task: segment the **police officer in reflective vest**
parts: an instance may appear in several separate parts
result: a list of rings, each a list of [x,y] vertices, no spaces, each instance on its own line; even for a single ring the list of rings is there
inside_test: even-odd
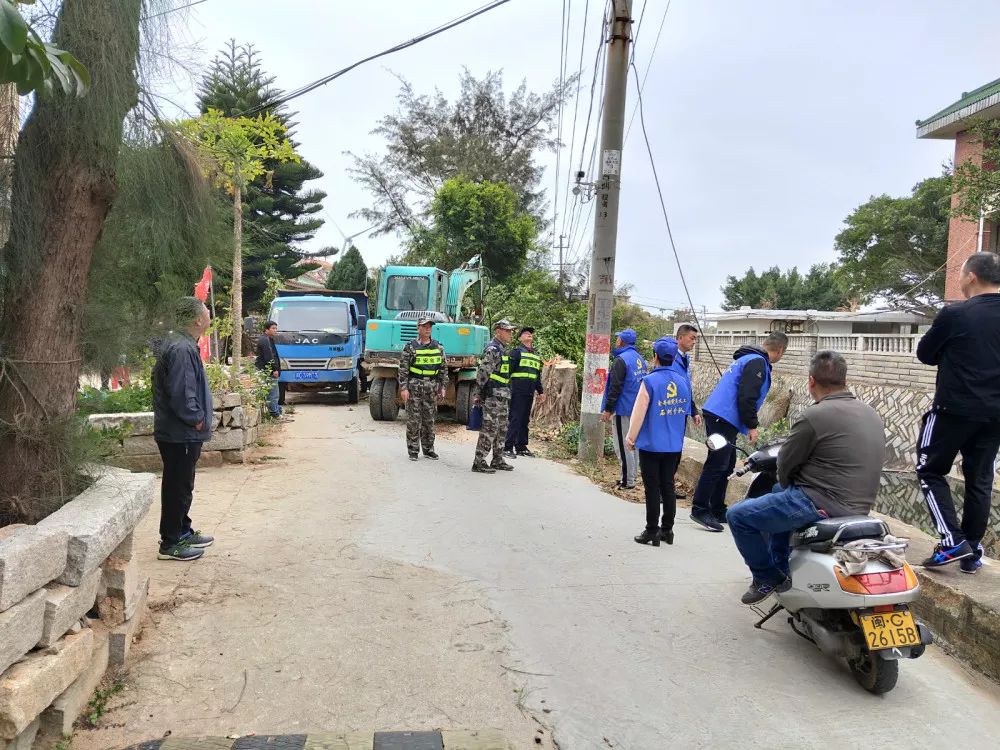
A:
[[[442,345],[431,337],[433,322],[431,318],[425,316],[418,318],[418,338],[407,343],[403,349],[398,370],[400,396],[407,410],[406,440],[410,461],[416,461],[422,445],[424,455],[430,459],[438,460],[438,455],[434,450],[434,431],[438,398],[445,395],[447,372],[445,366],[445,353]]]
[[[787,348],[788,338],[783,332],[773,332],[764,339],[763,348],[751,345],[740,347],[733,355],[734,362],[723,374],[719,382],[702,407],[706,435],[722,434],[731,445],[723,449],[709,452],[693,496],[691,519],[706,529],[716,532],[722,532],[727,509],[725,502],[728,480],[736,465],[736,450],[734,446],[739,434],[747,435],[752,443],[758,438],[758,412],[764,402],[770,387],[772,365],[780,360]]]
[[[510,352],[511,382],[511,396],[509,422],[504,450],[504,456],[511,458],[518,456],[534,456],[528,447],[530,417],[536,393],[541,404],[545,397],[541,380],[542,360],[533,350],[534,328],[525,326],[521,330],[518,337],[521,343]]]
[[[475,404],[483,407],[483,418],[472,471],[481,473],[492,474],[498,470],[512,471],[513,467],[502,459],[503,442],[507,431],[510,400],[510,360],[505,348],[512,342],[514,326],[505,319],[497,322],[494,327],[495,335],[485,349],[476,375]],[[492,459],[488,464],[486,459],[492,452]]]
[[[637,333],[631,329],[626,329],[616,334],[616,345],[613,352],[614,357],[605,386],[605,390],[602,402],[602,421],[612,422],[614,450],[621,463],[623,473],[617,486],[628,489],[635,487],[637,471],[637,451],[627,448],[625,441],[629,426],[629,421],[642,379],[647,369],[647,363],[635,348]]]

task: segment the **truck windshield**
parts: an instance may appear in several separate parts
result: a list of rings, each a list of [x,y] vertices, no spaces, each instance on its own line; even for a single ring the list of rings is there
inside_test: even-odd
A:
[[[318,331],[345,334],[349,332],[349,318],[348,305],[341,301],[329,301],[318,299],[307,301],[275,301],[272,306],[270,318],[278,324],[279,330],[288,332],[305,331]]]
[[[410,310],[426,310],[428,305],[429,279],[425,277],[403,276],[394,276],[388,280],[385,306],[387,310],[405,311]]]

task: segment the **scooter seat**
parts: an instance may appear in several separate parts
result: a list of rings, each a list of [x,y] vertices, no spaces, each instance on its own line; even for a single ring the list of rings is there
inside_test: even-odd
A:
[[[793,535],[792,542],[793,546],[806,545],[831,545],[836,539],[837,543],[855,541],[861,539],[882,539],[889,533],[889,529],[883,521],[867,516],[844,516],[822,519],[799,530]]]

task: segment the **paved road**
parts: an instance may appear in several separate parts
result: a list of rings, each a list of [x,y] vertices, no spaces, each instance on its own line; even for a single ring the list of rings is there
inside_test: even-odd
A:
[[[387,501],[376,510],[364,542],[382,554],[466,577],[481,586],[495,612],[509,624],[512,664],[525,684],[528,706],[550,720],[562,748],[759,747],[902,746],[995,747],[1000,733],[1000,690],[934,648],[919,660],[902,664],[899,686],[885,698],[862,692],[843,665],[826,658],[776,618],[763,632],[752,629],[753,615],[737,601],[747,584],[746,572],[728,534],[712,536],[682,519],[674,546],[640,547],[631,540],[644,524],[643,510],[606,494],[559,464],[535,459],[518,459],[515,473],[487,476],[470,473],[471,445],[440,446],[440,463],[384,460],[402,454],[401,425],[360,435],[368,455],[382,458],[389,471],[373,479]],[[343,422],[341,414],[329,413],[330,426]]]
[[[899,688],[885,697],[872,697],[856,686],[844,667],[825,658],[777,621],[760,633],[738,600],[747,580],[728,535],[709,535],[682,521],[673,547],[639,547],[630,540],[642,525],[642,509],[603,493],[556,463],[522,458],[513,474],[473,475],[471,434],[456,430],[438,445],[442,461],[406,461],[402,424],[372,423],[364,407],[305,405],[267,453],[276,459],[259,465],[206,471],[200,478],[193,514],[199,526],[220,538],[202,561],[189,565],[154,561],[155,513],[145,520],[138,536],[152,580],[153,613],[126,691],[107,714],[108,729],[77,735],[76,750],[96,750],[171,735],[500,727],[520,747],[533,747],[538,719],[552,728],[561,748],[830,747],[828,746],[993,748],[1000,733],[1000,690],[936,650],[902,666]]]

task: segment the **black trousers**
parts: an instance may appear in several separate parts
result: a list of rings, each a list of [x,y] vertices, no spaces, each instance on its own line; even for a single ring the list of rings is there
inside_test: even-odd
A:
[[[157,442],[163,465],[163,472],[161,486],[161,513],[160,528],[161,546],[172,545],[192,532],[192,522],[189,516],[193,495],[195,481],[196,465],[202,450],[202,442],[172,443],[158,441]]]
[[[675,476],[681,457],[681,452],[655,452],[639,450],[639,465],[644,486],[646,510],[646,530],[652,532],[660,528],[664,530],[672,530],[676,514]]]
[[[504,450],[509,451],[513,450],[520,451],[527,449],[528,445],[530,416],[533,405],[535,391],[531,390],[526,393],[512,392],[510,404],[509,418]]]
[[[917,475],[933,521],[944,545],[955,546],[966,540],[975,548],[980,544],[987,528],[990,509],[996,457],[1000,448],[1000,422],[972,422],[965,418],[938,412],[930,412],[924,416],[917,447]],[[965,486],[964,507],[960,523],[946,477],[959,453],[962,457],[962,469]]]
[[[723,517],[726,512],[725,498],[728,486],[728,479],[735,467],[737,458],[735,446],[731,445],[716,451],[709,451],[692,500],[692,513],[703,514],[708,513],[714,516]],[[706,435],[721,434],[733,445],[739,433],[737,427],[709,412],[703,412]]]

